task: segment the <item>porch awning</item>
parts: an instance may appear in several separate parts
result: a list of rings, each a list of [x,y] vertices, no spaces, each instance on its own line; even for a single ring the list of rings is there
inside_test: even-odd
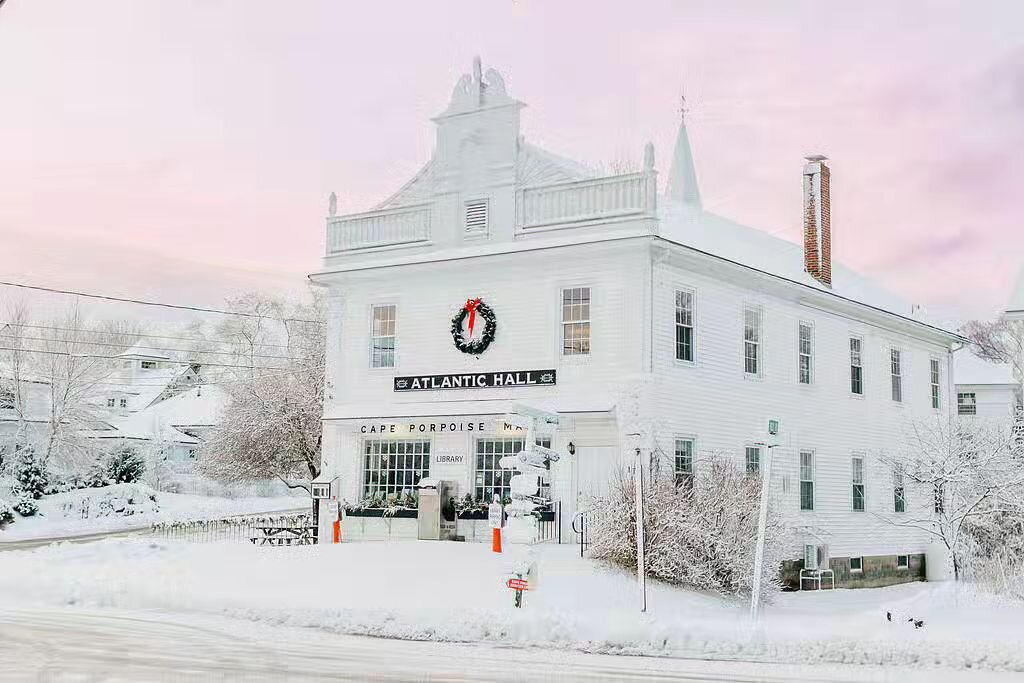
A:
[[[567,397],[552,397],[540,399],[485,399],[458,401],[396,402],[374,404],[360,403],[343,405],[325,409],[324,420],[371,420],[375,419],[471,416],[495,416],[510,413],[514,405],[518,403],[561,414],[594,414],[609,413],[615,408],[616,398],[609,394],[588,393],[584,395]]]

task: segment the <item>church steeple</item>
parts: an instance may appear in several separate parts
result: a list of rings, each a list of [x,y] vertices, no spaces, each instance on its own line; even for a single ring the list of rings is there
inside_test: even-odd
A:
[[[680,123],[666,193],[669,200],[681,202],[699,209],[702,205],[692,153],[688,137],[685,120],[686,104],[684,95],[680,111]]]

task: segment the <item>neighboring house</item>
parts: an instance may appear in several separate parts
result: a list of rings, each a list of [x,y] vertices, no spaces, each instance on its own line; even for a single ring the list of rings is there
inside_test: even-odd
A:
[[[197,363],[185,363],[174,361],[168,356],[157,353],[141,344],[136,345],[116,357],[116,367],[101,385],[94,399],[99,406],[106,409],[111,416],[123,416],[140,411],[155,403],[170,397],[202,381],[200,376],[201,366]]]
[[[629,432],[646,433],[643,442],[681,482],[691,481],[712,454],[722,454],[756,474],[767,456],[768,420],[782,422],[772,453],[772,508],[800,529],[790,568],[826,562],[841,586],[875,585],[921,578],[934,544],[919,530],[893,525],[929,503],[928,492],[908,489],[879,455],[898,446],[909,420],[953,417],[952,351],[966,340],[913,314],[911,307],[831,259],[830,170],[822,157],[809,157],[792,181],[804,185],[804,205],[793,207],[794,224],[803,219],[804,243],[797,245],[704,211],[685,123],[681,122],[664,194],[660,195],[653,146],[646,147],[642,169],[619,175],[601,175],[526,142],[520,132],[521,103],[509,96],[500,75],[477,64],[457,84],[447,109],[434,119],[438,136],[431,160],[397,193],[367,212],[337,217],[331,201],[323,268],[310,278],[327,289],[328,344],[323,443],[324,477],[340,477],[340,496],[350,501],[413,489],[424,476],[454,481],[460,495],[508,494],[511,471],[500,468],[499,459],[524,448],[523,433],[502,418],[519,402],[560,413],[563,423],[546,443],[564,455],[551,469],[550,495],[560,502],[564,539],[573,538],[568,524],[629,460]]]
[[[956,355],[954,374],[956,386],[958,416],[963,420],[983,420],[1004,423],[1011,419],[1024,403],[1020,381],[1014,375],[1012,368],[1009,364],[992,362],[978,357],[969,347]]]
[[[22,375],[19,389],[10,373],[0,373],[0,453],[6,454],[23,445],[30,445],[40,451],[45,445],[48,433],[50,396],[50,383],[42,378],[28,378]]]

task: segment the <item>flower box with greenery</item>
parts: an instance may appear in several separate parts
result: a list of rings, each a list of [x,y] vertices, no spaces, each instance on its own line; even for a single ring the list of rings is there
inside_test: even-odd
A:
[[[405,491],[400,494],[394,493],[383,495],[377,494],[368,496],[355,505],[346,504],[344,507],[346,516],[359,517],[379,517],[416,518],[418,514],[418,493]]]

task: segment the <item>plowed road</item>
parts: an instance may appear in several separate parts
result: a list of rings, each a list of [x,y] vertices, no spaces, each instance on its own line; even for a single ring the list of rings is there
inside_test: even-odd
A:
[[[20,607],[0,610],[0,681],[176,683],[244,681],[248,683],[299,681],[617,681],[764,681],[768,682],[817,681],[1011,681],[1015,675],[956,672],[903,671],[834,666],[821,667],[600,655],[552,650],[404,641],[331,635],[313,631],[272,627],[227,619],[163,613]]]

